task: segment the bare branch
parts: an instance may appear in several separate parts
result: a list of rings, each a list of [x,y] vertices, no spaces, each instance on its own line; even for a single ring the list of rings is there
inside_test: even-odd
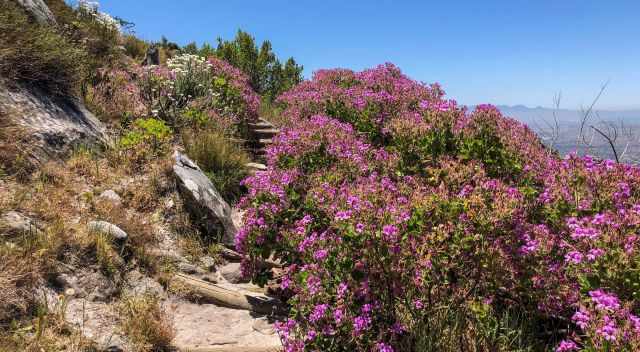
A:
[[[616,148],[615,143],[615,139],[612,139],[608,133],[605,133],[596,127],[592,125],[590,125],[590,127],[604,138],[609,144],[614,154],[615,159],[618,164],[620,161]]]

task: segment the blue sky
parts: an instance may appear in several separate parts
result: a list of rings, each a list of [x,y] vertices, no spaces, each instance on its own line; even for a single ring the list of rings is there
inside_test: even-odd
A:
[[[157,40],[162,35],[182,45],[191,41],[215,43],[217,37],[232,38],[239,27],[254,34],[258,40],[269,39],[280,57],[293,56],[305,66],[305,77],[320,68],[344,67],[358,70],[386,62],[393,62],[414,79],[427,82],[440,82],[449,96],[464,104],[484,103],[537,106],[551,106],[555,92],[562,92],[562,107],[575,108],[589,103],[604,82],[611,81],[598,106],[603,109],[640,108],[640,1],[573,0],[449,1],[333,0],[309,1],[189,0],[173,1],[129,0],[101,0],[101,10],[136,23],[135,32],[144,39]]]

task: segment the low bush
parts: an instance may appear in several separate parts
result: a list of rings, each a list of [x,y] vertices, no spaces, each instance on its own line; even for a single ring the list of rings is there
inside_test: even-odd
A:
[[[141,97],[141,93],[136,80],[142,69],[135,63],[128,62],[122,64],[123,68],[105,68],[99,70],[95,80],[95,84],[87,88],[85,94],[85,104],[89,107],[92,112],[105,121],[119,121],[128,123],[127,119],[133,119],[147,115],[150,111],[145,105]]]
[[[130,57],[140,62],[144,59],[150,46],[148,42],[138,38],[132,34],[123,35],[123,45],[125,49],[126,54]]]
[[[139,166],[145,161],[151,158],[163,155],[168,151],[169,143],[172,137],[172,130],[162,120],[151,118],[136,119],[131,125],[129,131],[122,136],[118,143],[118,147],[126,156],[128,161]]]

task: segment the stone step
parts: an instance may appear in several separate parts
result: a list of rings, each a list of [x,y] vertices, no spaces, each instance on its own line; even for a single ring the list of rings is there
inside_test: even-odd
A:
[[[270,129],[261,129],[253,130],[251,133],[255,136],[259,138],[271,138],[278,134],[280,132],[278,129],[272,128]]]
[[[255,163],[251,162],[253,163],[248,163],[244,165],[249,169],[249,172],[254,173],[257,171],[263,171],[267,170],[267,166],[263,164],[259,163]]]
[[[274,128],[274,127],[271,123],[267,122],[258,122],[256,123],[249,123],[247,124],[250,129],[259,129]]]

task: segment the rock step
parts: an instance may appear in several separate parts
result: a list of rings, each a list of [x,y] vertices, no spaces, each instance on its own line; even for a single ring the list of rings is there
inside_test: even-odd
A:
[[[247,126],[251,129],[261,129],[274,128],[274,127],[271,123],[267,122],[258,122],[256,123],[248,123]]]
[[[273,137],[279,133],[279,129],[271,128],[269,129],[261,129],[251,130],[253,131],[251,133],[255,136],[259,138],[269,138]]]
[[[274,326],[275,320],[268,317],[258,316],[253,312],[222,307],[212,304],[205,304],[188,302],[181,299],[173,299],[164,303],[165,308],[172,317],[176,333],[172,344],[176,351],[184,352],[188,351],[195,352],[239,352],[243,351],[256,352],[269,352],[282,351],[282,345]]]
[[[244,165],[247,167],[248,171],[250,174],[254,174],[259,171],[265,171],[267,170],[267,166],[263,164],[259,163],[255,163],[251,162]]]

